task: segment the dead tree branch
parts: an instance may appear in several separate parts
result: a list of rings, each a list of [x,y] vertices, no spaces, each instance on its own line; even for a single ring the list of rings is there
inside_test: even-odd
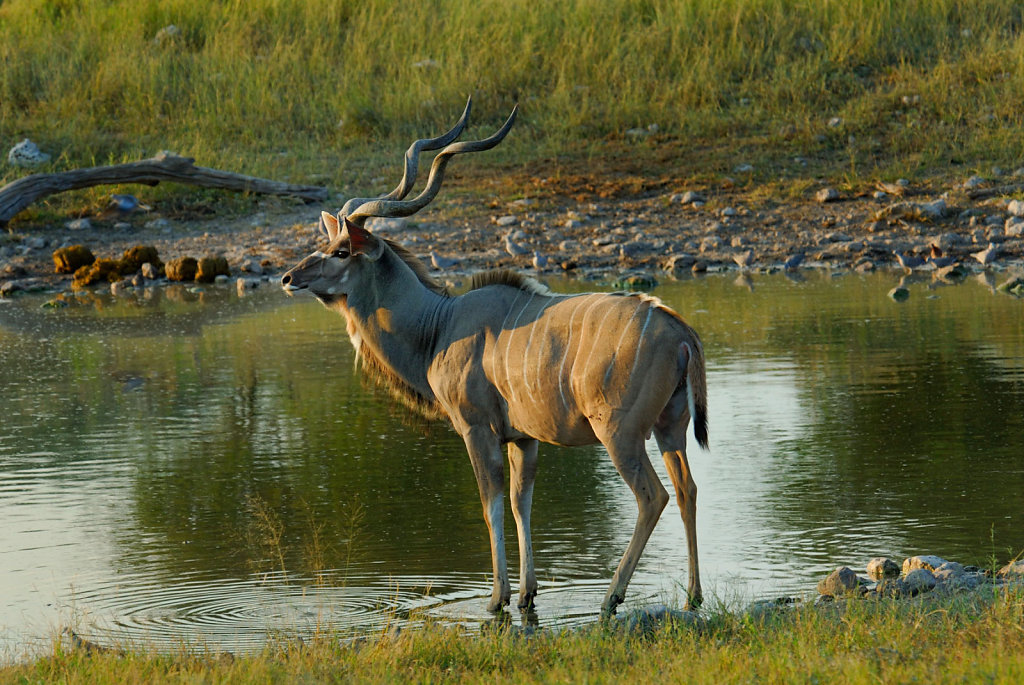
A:
[[[12,182],[0,189],[0,227],[39,198],[64,191],[109,184],[138,183],[151,186],[166,181],[244,192],[294,196],[309,202],[324,202],[329,192],[325,187],[296,185],[207,168],[194,166],[194,159],[163,152],[155,157],[141,161],[117,165],[79,169],[56,173],[31,175]]]

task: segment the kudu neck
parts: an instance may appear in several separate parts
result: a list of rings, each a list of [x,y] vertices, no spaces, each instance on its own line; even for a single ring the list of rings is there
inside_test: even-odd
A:
[[[439,331],[449,316],[451,298],[437,293],[426,287],[408,265],[390,250],[385,250],[384,255],[367,269],[362,283],[348,296],[345,313],[359,337],[357,344],[361,355],[373,355],[377,361],[425,397],[432,398],[432,392],[427,381],[426,372],[434,353]]]

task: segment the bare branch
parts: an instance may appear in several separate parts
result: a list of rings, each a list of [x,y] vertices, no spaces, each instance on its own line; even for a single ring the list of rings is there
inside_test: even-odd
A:
[[[56,193],[99,185],[133,183],[152,185],[165,181],[244,192],[294,196],[309,202],[324,202],[329,193],[325,187],[296,185],[214,169],[194,166],[194,159],[162,152],[155,157],[141,161],[117,165],[79,169],[56,173],[31,175],[12,182],[0,189],[0,227],[4,226],[16,215],[38,199]]]

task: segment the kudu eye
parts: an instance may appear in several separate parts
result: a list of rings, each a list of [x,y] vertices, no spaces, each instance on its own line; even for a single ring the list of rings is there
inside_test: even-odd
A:
[[[342,248],[337,250],[333,254],[333,256],[340,259],[344,259],[349,258],[350,254],[348,250]]]

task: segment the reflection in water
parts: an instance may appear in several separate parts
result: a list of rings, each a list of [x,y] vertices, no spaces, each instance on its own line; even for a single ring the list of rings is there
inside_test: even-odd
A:
[[[39,309],[40,300],[25,297],[0,306],[0,383],[5,401],[0,441],[0,635],[10,646],[46,636],[59,624],[76,621],[85,633],[162,644],[202,639],[234,649],[262,644],[270,633],[331,628],[364,635],[419,613],[479,625],[490,590],[490,556],[475,483],[461,441],[449,428],[412,417],[360,382],[340,318],[307,299],[288,300],[272,289],[241,299],[223,289],[153,291],[136,299],[85,298],[59,310]],[[703,333],[708,358],[712,451],[688,451],[700,492],[698,523],[706,594],[729,600],[807,591],[824,571],[881,554],[935,553],[974,564],[1024,548],[1019,498],[1024,482],[1021,450],[1024,398],[1024,321],[1020,302],[972,282],[931,290],[927,280],[907,280],[913,296],[900,305],[885,297],[896,276],[783,278],[744,274],[743,283],[714,276],[665,286],[656,292]],[[636,503],[601,450],[543,447],[535,500],[534,541],[541,588],[538,621],[547,626],[593,620],[632,527]],[[628,604],[681,600],[687,579],[683,528],[674,500],[660,521],[629,590]],[[667,484],[660,457],[651,442],[651,459]],[[586,284],[567,282],[555,288],[580,291]],[[509,564],[519,563],[512,543]]]

